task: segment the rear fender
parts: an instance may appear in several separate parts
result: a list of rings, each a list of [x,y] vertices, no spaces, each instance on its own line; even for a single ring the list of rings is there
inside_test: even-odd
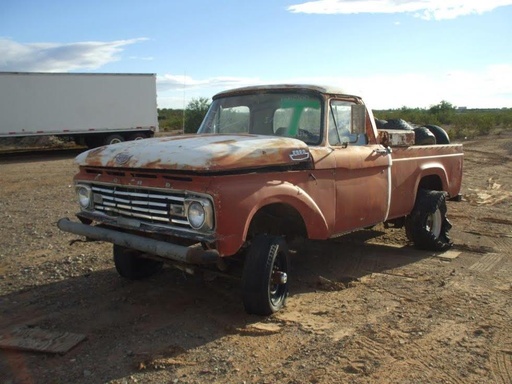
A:
[[[420,176],[417,181],[415,191],[421,188],[433,190],[440,190],[448,192],[448,176],[446,171],[442,165],[438,163],[425,163],[420,166]]]
[[[415,184],[414,190],[411,192],[410,199],[407,205],[408,207],[407,211],[409,212],[413,209],[417,196],[419,189],[423,189],[445,191],[448,189],[447,174],[444,168],[438,164],[427,164],[429,163],[420,165],[420,172]]]

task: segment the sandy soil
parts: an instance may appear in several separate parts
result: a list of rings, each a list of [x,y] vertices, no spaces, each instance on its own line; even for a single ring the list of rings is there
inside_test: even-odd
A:
[[[76,169],[72,159],[77,152],[0,158],[0,339],[5,340],[18,329],[85,335],[86,339],[66,353],[55,354],[0,349],[0,383],[373,383],[512,383],[512,135],[502,135],[465,142],[464,201],[449,203],[448,215],[453,225],[451,236],[456,246],[446,254],[437,255],[412,249],[406,242],[403,230],[377,227],[331,241],[298,243],[292,259],[291,292],[286,309],[266,319],[244,314],[238,282],[221,278],[195,279],[169,267],[147,281],[130,282],[119,277],[113,266],[110,244],[74,242],[75,236],[58,231],[55,224],[60,217],[73,217],[77,207],[71,181]]]

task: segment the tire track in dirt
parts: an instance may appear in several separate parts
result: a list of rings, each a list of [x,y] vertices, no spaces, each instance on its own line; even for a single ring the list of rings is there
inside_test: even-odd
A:
[[[512,254],[512,238],[506,237],[499,237],[501,238],[496,238],[494,241],[495,244],[497,249],[505,254]]]
[[[486,166],[492,166],[509,165],[512,159],[512,157],[491,152],[479,150],[468,148],[465,145],[464,152],[474,154],[469,157],[465,157],[465,162],[476,164],[482,164]]]
[[[455,361],[452,357],[453,351],[464,338],[468,331],[464,324],[458,324],[452,320],[444,320],[421,333],[405,332],[395,353],[399,356],[390,366],[385,366],[383,370],[378,372],[378,381],[392,383],[404,381],[404,372],[408,372],[406,378],[411,382],[441,383],[441,382],[462,384],[468,382],[457,373],[465,365],[469,365],[468,361]],[[432,354],[434,348],[436,353]]]
[[[480,272],[489,272],[496,268],[496,267],[502,260],[504,256],[501,254],[491,253],[483,256],[475,263],[469,267],[469,269]]]
[[[495,347],[490,357],[491,369],[493,376],[497,383],[504,384],[512,383],[512,337],[508,331],[498,333],[498,334],[493,341]]]
[[[447,373],[438,368],[438,364],[434,364],[429,358],[429,354],[423,354],[421,357],[416,355],[414,358],[402,360],[396,360],[378,372],[375,376],[378,382],[387,383],[409,382],[434,383],[446,383],[467,384],[466,380],[460,379],[456,376]],[[407,372],[406,376],[403,372]]]

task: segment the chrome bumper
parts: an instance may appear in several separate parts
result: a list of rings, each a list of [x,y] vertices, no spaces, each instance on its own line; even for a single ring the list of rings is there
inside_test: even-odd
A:
[[[212,264],[218,262],[220,257],[217,250],[204,250],[200,244],[187,247],[166,242],[101,227],[74,222],[66,218],[61,218],[57,224],[58,228],[66,232],[84,236],[91,239],[108,242],[129,248],[138,250],[145,253],[158,256],[172,261],[190,264]]]

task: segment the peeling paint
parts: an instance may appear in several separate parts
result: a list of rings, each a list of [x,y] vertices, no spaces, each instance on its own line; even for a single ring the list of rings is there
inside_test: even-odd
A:
[[[240,135],[191,135],[150,139],[120,143],[91,150],[83,153],[76,158],[77,164],[81,166],[89,166],[117,168],[183,170],[196,171],[204,171],[229,170],[291,164],[301,160],[310,161],[308,146],[300,140],[283,137],[275,137],[244,134]],[[293,156],[294,152],[304,154],[300,160]]]

